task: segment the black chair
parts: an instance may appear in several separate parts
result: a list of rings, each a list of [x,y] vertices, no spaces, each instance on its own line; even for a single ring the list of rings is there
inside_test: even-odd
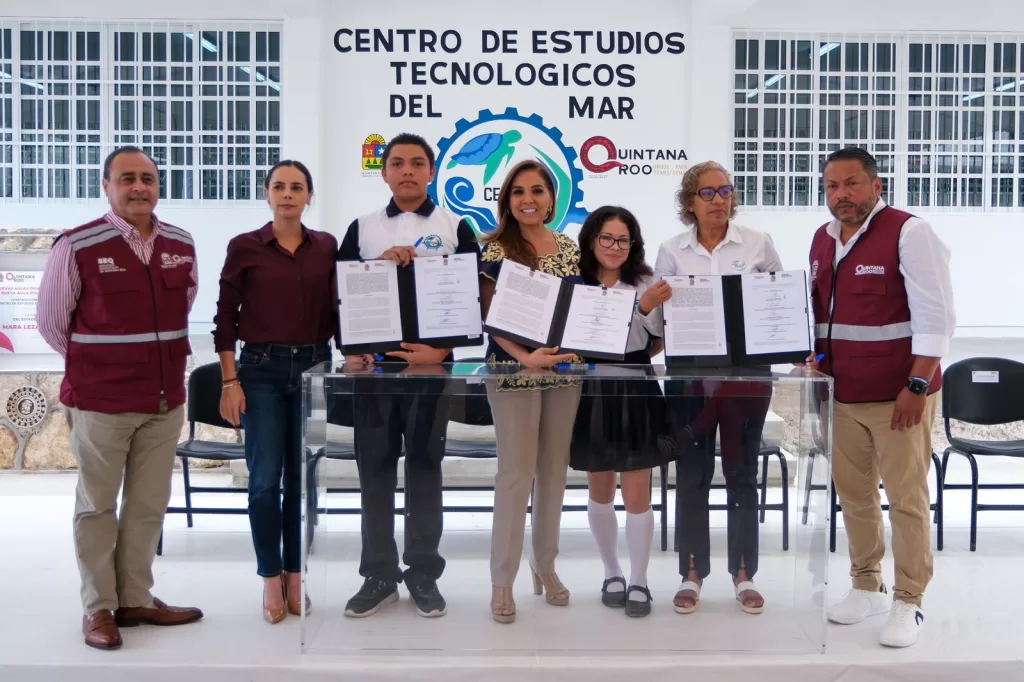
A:
[[[190,480],[189,459],[201,459],[226,462],[245,459],[243,444],[200,440],[196,438],[196,424],[202,424],[229,429],[236,428],[221,417],[219,404],[221,391],[222,377],[219,361],[195,368],[189,377],[187,401],[187,418],[189,422],[189,439],[177,446],[176,454],[181,460],[186,503],[184,507],[168,507],[167,513],[185,513],[188,527],[193,527],[193,514],[247,514],[247,508],[197,508],[192,505],[192,493],[248,493],[246,488],[233,487],[193,486]],[[162,534],[157,553],[162,554]]]
[[[950,453],[965,455],[971,468],[972,480],[970,484],[945,484],[947,490],[971,489],[970,551],[976,551],[977,511],[1023,511],[1024,504],[978,504],[979,489],[1017,490],[1024,489],[1024,483],[980,484],[976,456],[1024,457],[1024,440],[1000,441],[976,440],[952,436],[950,421],[955,419],[970,424],[991,426],[1011,423],[1024,420],[1024,364],[1003,358],[971,358],[951,364],[943,374],[942,404],[945,433],[950,445],[944,452],[941,465],[943,482],[946,474]]]

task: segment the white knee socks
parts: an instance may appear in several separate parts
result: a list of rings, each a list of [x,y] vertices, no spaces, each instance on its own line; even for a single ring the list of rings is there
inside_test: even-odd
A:
[[[605,579],[623,575],[617,554],[618,530],[618,523],[613,503],[603,504],[588,498],[588,514],[589,526],[598,546],[605,570]],[[622,591],[623,587],[618,583],[614,583],[608,586],[608,592]]]
[[[653,510],[649,507],[646,512],[639,514],[627,513],[625,531],[629,554],[631,573],[629,584],[647,587],[647,572],[653,544],[654,518]],[[635,599],[646,600],[640,593],[635,592],[630,596]]]

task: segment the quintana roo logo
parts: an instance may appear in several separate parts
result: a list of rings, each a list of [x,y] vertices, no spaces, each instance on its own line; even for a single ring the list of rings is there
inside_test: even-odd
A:
[[[523,160],[535,160],[544,164],[551,173],[556,186],[554,217],[549,224],[552,230],[563,231],[568,224],[582,224],[588,213],[582,206],[583,192],[579,185],[583,179],[582,171],[576,166],[577,154],[574,149],[563,144],[561,131],[556,127],[546,127],[539,115],[522,116],[516,108],[507,108],[503,113],[495,114],[488,110],[481,110],[476,121],[458,120],[454,134],[438,141],[439,153],[435,178],[428,190],[435,203],[450,210],[468,221],[478,234],[494,231],[498,224],[497,205],[499,190],[509,170]]]

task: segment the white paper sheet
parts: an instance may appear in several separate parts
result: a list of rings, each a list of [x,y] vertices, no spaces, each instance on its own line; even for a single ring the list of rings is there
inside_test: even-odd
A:
[[[803,271],[784,271],[773,273],[754,273],[741,275],[746,355],[758,355],[793,352],[810,353],[809,324],[805,275]]]
[[[389,260],[373,260],[361,262],[354,261],[338,262],[337,267],[337,278],[339,287],[341,336],[343,346],[402,341],[401,316],[396,263]]]
[[[636,301],[636,290],[606,289],[600,286],[574,285],[573,291],[560,348],[576,351],[620,355],[625,353]]]
[[[476,254],[456,254],[443,257],[417,257],[413,263],[419,336],[422,340],[451,337],[465,337],[474,338],[482,336],[482,324],[479,300],[478,264]]]
[[[672,289],[672,298],[663,305],[665,320],[665,352],[667,356],[679,357],[696,356],[726,356],[728,352],[725,322],[724,302],[721,276],[715,275],[700,276],[664,277]]]
[[[502,263],[499,276],[495,286],[495,294],[489,307],[486,323],[489,327],[525,338],[543,346],[547,344],[562,282],[560,278],[506,260]]]

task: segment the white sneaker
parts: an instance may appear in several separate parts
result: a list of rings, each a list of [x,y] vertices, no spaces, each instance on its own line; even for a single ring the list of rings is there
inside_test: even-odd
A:
[[[848,625],[858,623],[869,617],[884,614],[890,610],[891,603],[884,585],[877,592],[855,589],[848,591],[843,599],[829,608],[827,614],[829,620],[834,623]]]
[[[888,620],[882,629],[879,638],[880,645],[900,648],[912,646],[916,641],[920,633],[923,624],[924,616],[920,607],[914,604],[899,601],[895,601],[892,606]]]

